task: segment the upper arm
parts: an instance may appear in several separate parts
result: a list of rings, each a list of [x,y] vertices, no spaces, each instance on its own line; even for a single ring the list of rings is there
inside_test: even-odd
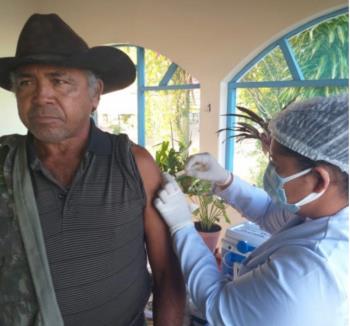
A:
[[[153,204],[153,201],[161,185],[162,179],[160,170],[147,150],[139,146],[132,146],[132,151],[143,182],[146,196],[146,204],[144,212],[145,238],[149,260],[155,279],[162,272],[171,267],[174,257],[171,245],[171,241],[168,229]]]

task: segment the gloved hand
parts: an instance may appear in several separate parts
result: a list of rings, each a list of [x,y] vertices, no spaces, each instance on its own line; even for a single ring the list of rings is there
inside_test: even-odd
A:
[[[201,179],[210,181],[214,182],[217,186],[224,186],[229,184],[232,180],[232,176],[230,172],[226,170],[208,153],[200,153],[194,155],[190,157],[186,164],[185,169],[187,175]]]
[[[166,173],[163,173],[163,178],[165,184],[163,188],[158,194],[158,198],[155,199],[154,204],[157,209],[168,226],[171,234],[172,235],[177,231],[189,225],[193,225],[192,216],[190,208],[185,196],[173,177]]]

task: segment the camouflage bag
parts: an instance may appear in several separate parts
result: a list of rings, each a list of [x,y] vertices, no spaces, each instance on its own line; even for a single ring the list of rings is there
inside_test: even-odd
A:
[[[57,303],[48,265],[44,242],[27,163],[25,136],[12,135],[0,138],[0,326],[63,326],[63,321]]]

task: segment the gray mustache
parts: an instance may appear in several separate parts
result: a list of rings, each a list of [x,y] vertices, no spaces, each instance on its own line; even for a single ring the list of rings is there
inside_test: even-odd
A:
[[[32,107],[29,112],[28,117],[31,118],[41,118],[45,117],[54,118],[62,118],[62,116],[61,112],[54,107]]]

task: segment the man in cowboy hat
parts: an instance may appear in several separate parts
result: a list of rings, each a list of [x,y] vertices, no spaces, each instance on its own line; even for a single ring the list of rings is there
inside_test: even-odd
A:
[[[135,66],[126,54],[114,48],[105,46],[89,48],[85,42],[55,14],[43,15],[33,14],[25,24],[19,38],[15,57],[0,59],[0,86],[15,93],[20,118],[29,131],[27,136],[12,135],[0,137],[0,325],[90,326],[111,325],[144,325],[143,311],[153,286],[155,325],[182,325],[185,293],[179,266],[171,248],[167,230],[152,204],[153,197],[161,182],[160,173],[149,153],[144,149],[131,143],[126,135],[114,135],[100,131],[89,117],[99,103],[100,95],[126,87],[135,80]],[[152,271],[153,285],[147,271],[147,253]]]

